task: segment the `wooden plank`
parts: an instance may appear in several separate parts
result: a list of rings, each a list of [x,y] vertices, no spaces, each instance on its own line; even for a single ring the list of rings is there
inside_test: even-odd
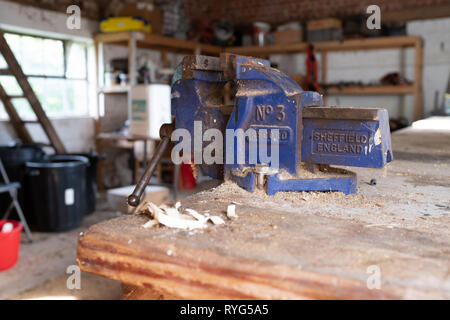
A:
[[[125,44],[129,42],[130,38],[133,33],[136,35],[137,45],[140,48],[145,48],[159,50],[164,50],[172,52],[193,52],[198,47],[206,54],[218,55],[222,52],[222,48],[217,46],[190,41],[177,39],[154,34],[148,34],[135,31],[133,32],[103,33],[94,36],[95,41],[107,43]]]
[[[450,4],[445,4],[443,5],[431,5],[419,8],[406,9],[391,11],[383,11],[382,18],[383,23],[399,22],[403,22],[413,20],[420,20],[441,18],[450,16]]]
[[[153,290],[164,296],[187,299],[278,299],[345,298],[378,299],[389,298],[408,299],[427,298],[450,299],[450,280],[448,273],[450,266],[450,226],[448,194],[450,172],[446,170],[450,162],[450,132],[408,129],[392,135],[395,160],[384,170],[361,168],[352,168],[359,176],[358,194],[346,196],[338,193],[304,192],[283,192],[271,197],[259,192],[251,194],[231,184],[197,194],[182,200],[182,207],[221,216],[226,220],[225,224],[191,232],[163,227],[146,229],[141,226],[149,219],[143,216],[130,215],[103,222],[92,227],[79,238],[77,261],[82,270],[95,273],[130,285]],[[380,288],[370,290],[367,285],[371,273],[369,267],[380,268]],[[228,220],[223,212],[233,200],[236,204],[238,219]],[[377,187],[367,184],[373,178],[377,179]]]
[[[413,85],[383,86],[355,86],[345,86],[341,88],[337,87],[331,87],[327,88],[325,94],[330,95],[369,95],[386,94],[390,95],[391,94],[413,94],[415,89]]]
[[[414,121],[416,121],[423,118],[424,107],[423,104],[423,84],[422,86],[423,78],[423,41],[416,41],[415,47],[414,70],[414,98],[413,113],[413,117]]]
[[[322,51],[321,54],[321,83],[327,83],[328,79],[328,56],[327,51]],[[327,105],[327,100],[328,100],[326,95],[323,95],[323,104],[326,105]]]
[[[99,89],[98,93],[111,94],[125,94],[129,93],[131,87],[129,86],[125,86],[113,85],[115,86],[107,87],[103,87]]]
[[[199,47],[203,53],[219,55],[222,51],[222,48],[217,46],[190,41],[177,39],[169,37],[165,37],[160,35],[150,34],[144,34],[144,38],[137,41],[147,44],[152,44],[162,46],[168,49],[184,49],[192,51]]]
[[[137,37],[138,37],[136,32],[132,32],[128,41],[128,69],[129,81],[131,87],[132,87],[137,84],[136,83],[136,73],[137,69],[136,62],[136,53]],[[132,96],[128,97],[129,102],[128,104],[130,107],[131,103],[131,97]]]
[[[11,123],[19,138],[25,143],[33,143],[33,139],[24,125],[21,120],[15,108],[11,102],[9,98],[2,85],[0,83],[0,98],[7,113],[9,117]]]
[[[113,33],[101,33],[94,35],[94,41],[98,42],[111,43],[124,42],[128,42],[131,33],[129,32],[117,32]]]
[[[416,36],[397,36],[395,37],[365,38],[366,39],[355,39],[340,41],[332,41],[314,42],[315,51],[319,52],[324,51],[342,51],[365,50],[371,50],[391,48],[413,47],[420,38]],[[226,53],[227,52],[243,55],[260,55],[305,52],[307,51],[308,43],[302,42],[292,44],[263,46],[233,47],[225,48]]]
[[[4,37],[3,31],[0,30],[0,51],[8,65],[9,69],[16,79],[24,94],[27,98],[31,107],[35,113],[51,143],[57,153],[65,153],[66,151],[62,142],[56,132],[51,122],[46,115],[39,101],[29,83],[19,64],[6,41]]]

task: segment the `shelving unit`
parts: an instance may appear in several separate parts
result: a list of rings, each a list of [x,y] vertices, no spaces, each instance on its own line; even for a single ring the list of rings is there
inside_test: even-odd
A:
[[[423,64],[423,43],[421,38],[417,36],[399,36],[395,37],[388,37],[356,39],[341,41],[314,42],[315,51],[322,55],[322,66],[321,70],[322,82],[326,84],[328,68],[327,57],[328,52],[367,50],[376,50],[398,48],[415,48],[414,68],[414,84],[395,86],[351,86],[340,88],[331,88],[327,90],[327,94],[334,95],[371,95],[378,94],[395,95],[410,94],[414,95],[414,120],[420,119],[423,114],[423,94],[422,90]],[[130,85],[134,85],[135,73],[135,60],[136,48],[144,48],[162,51],[163,65],[166,60],[166,52],[185,54],[201,54],[217,56],[224,52],[267,58],[273,54],[283,54],[306,53],[309,44],[304,42],[284,45],[254,46],[221,48],[216,46],[166,37],[158,35],[147,34],[140,32],[100,33],[94,37],[98,67],[102,54],[101,45],[105,43],[115,44],[128,46],[129,55]],[[130,86],[125,87],[103,88],[102,82],[98,83],[99,92],[107,94],[128,93]],[[97,76],[98,81],[100,81],[100,76]]]
[[[423,91],[422,87],[423,69],[423,43],[421,38],[416,36],[399,36],[395,37],[388,37],[357,39],[337,41],[314,42],[315,51],[322,55],[321,75],[323,84],[327,82],[327,74],[328,70],[327,56],[328,52],[367,50],[374,50],[398,48],[415,48],[414,68],[414,81],[412,85],[384,86],[351,86],[340,88],[330,88],[326,91],[328,95],[397,95],[410,94],[414,95],[413,114],[414,121],[422,118],[423,114]],[[283,54],[306,53],[309,44],[304,42],[285,45],[272,45],[260,47],[256,46],[226,48],[226,51],[232,53],[267,58],[273,54]]]
[[[136,84],[136,49],[140,48],[156,50],[160,51],[164,67],[167,64],[166,53],[191,54],[201,54],[218,56],[222,52],[222,48],[211,45],[171,38],[158,35],[142,33],[142,32],[134,31],[130,32],[104,33],[94,36],[94,41],[96,60],[97,97],[98,115],[100,115],[100,94],[127,94],[129,103],[131,98],[129,94],[132,86]],[[103,81],[103,44],[111,44],[127,46],[128,48],[129,75],[130,83],[125,86],[116,85],[109,87],[105,87]],[[97,152],[102,153],[103,148],[107,146],[113,146],[108,139],[102,138],[101,125],[101,116],[97,118],[95,130],[96,132],[96,146]],[[127,141],[128,144],[137,141],[147,141],[140,137],[116,137]],[[100,162],[98,169],[98,185],[102,189],[103,169]]]
[[[136,79],[136,49],[140,48],[156,50],[160,51],[163,65],[167,65],[166,53],[191,54],[201,54],[217,56],[224,52],[266,58],[274,54],[285,54],[306,53],[309,44],[305,42],[283,45],[232,47],[222,48],[217,46],[182,40],[134,31],[130,32],[109,33],[99,34],[94,37],[97,67],[97,88],[98,95],[103,94],[128,94]],[[414,67],[414,82],[409,85],[383,85],[332,87],[327,89],[326,95],[403,95],[410,94],[414,96],[413,110],[413,120],[420,120],[423,115],[423,91],[422,87],[423,67],[423,43],[421,38],[416,36],[400,36],[396,37],[387,37],[318,42],[314,43],[315,51],[322,56],[321,74],[322,82],[326,84],[328,68],[327,57],[328,52],[389,49],[396,48],[415,48]],[[103,44],[112,44],[128,46],[129,75],[130,83],[126,86],[104,87],[102,74],[103,62]],[[102,139],[97,139],[97,151],[101,152],[103,145]],[[96,133],[100,135],[101,121],[100,117],[96,123]],[[99,177],[102,177],[102,169],[100,165],[99,170]],[[99,178],[99,187],[102,184]]]

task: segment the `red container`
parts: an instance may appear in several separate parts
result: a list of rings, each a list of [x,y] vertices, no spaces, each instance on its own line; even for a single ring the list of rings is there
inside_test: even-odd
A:
[[[12,267],[17,263],[19,251],[20,242],[20,238],[21,232],[23,227],[21,223],[17,221],[7,220],[0,220],[0,230],[2,229],[4,224],[8,222],[13,223],[13,231],[6,233],[0,232],[0,271],[8,269]]]

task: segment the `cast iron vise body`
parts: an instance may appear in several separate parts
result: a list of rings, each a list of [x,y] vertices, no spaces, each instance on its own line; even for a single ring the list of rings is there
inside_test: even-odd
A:
[[[379,108],[358,108],[322,107],[322,96],[316,92],[306,92],[291,78],[274,68],[266,60],[223,53],[220,58],[205,56],[186,56],[173,79],[172,92],[172,113],[175,118],[175,129],[186,129],[193,137],[210,129],[217,129],[223,133],[223,163],[198,164],[204,173],[214,178],[230,180],[252,193],[256,188],[264,189],[270,196],[279,191],[339,191],[346,194],[355,193],[357,184],[356,175],[351,171],[330,167],[330,165],[381,168],[393,159],[387,110]],[[249,135],[239,142],[236,134],[232,149],[227,149],[226,135],[227,129],[247,131],[252,128],[257,135],[267,136],[266,152],[270,153],[272,144],[278,144],[277,167],[260,156],[261,144],[256,140],[257,157],[251,161],[250,149],[255,147],[255,140]],[[203,141],[201,145],[196,145],[193,138],[191,142],[194,155],[209,145],[210,141]],[[135,203],[139,194],[136,190],[129,198],[129,204]],[[168,133],[163,133],[161,145],[165,148],[168,143]],[[238,161],[238,150],[245,152],[245,160]],[[145,185],[145,175],[136,189]],[[275,128],[279,135],[270,135]],[[201,123],[201,129],[194,122]]]
[[[305,92],[289,77],[278,70],[270,67],[269,61],[248,57],[225,54],[219,58],[202,56],[188,56],[183,60],[181,73],[172,86],[172,111],[175,117],[175,127],[186,129],[194,136],[195,132],[194,121],[201,121],[203,132],[211,128],[216,128],[223,132],[224,138],[227,129],[254,129],[259,138],[261,129],[267,134],[269,151],[271,143],[277,143],[279,151],[278,168],[271,168],[271,163],[261,162],[259,150],[256,163],[250,163],[249,147],[252,143],[251,138],[246,138],[244,146],[240,145],[236,136],[234,146],[234,161],[226,161],[226,141],[223,141],[224,149],[224,165],[218,164],[200,165],[203,171],[211,177],[229,179],[251,192],[257,187],[264,188],[269,195],[281,191],[340,191],[347,194],[356,192],[356,178],[353,173],[342,169],[331,168],[330,165],[382,168],[393,159],[387,110],[378,108],[342,108],[322,106],[322,96],[316,92]],[[238,148],[245,148],[245,164],[237,161]],[[272,129],[278,129],[278,141],[270,141]],[[210,142],[203,142],[203,148]],[[192,148],[196,152],[193,141]]]

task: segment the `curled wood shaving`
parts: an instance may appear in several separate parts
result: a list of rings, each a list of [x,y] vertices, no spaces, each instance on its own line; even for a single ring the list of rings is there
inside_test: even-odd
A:
[[[203,215],[192,209],[185,209],[186,212],[197,220],[200,221],[207,223],[208,218]]]
[[[228,205],[227,210],[227,217],[230,219],[234,219],[238,217],[236,214],[236,205],[234,204],[230,204],[232,205]]]
[[[151,202],[145,202],[137,208],[136,213],[145,214],[152,218],[142,226],[145,228],[150,228],[159,224],[161,224],[172,228],[185,229],[189,230],[205,228],[207,227],[207,222],[210,221],[215,225],[225,224],[225,222],[220,216],[211,216],[205,212],[204,215],[199,213],[195,210],[189,208],[185,209],[186,214],[181,213],[178,209],[182,206],[178,201],[174,207],[163,206],[159,207]]]
[[[221,217],[217,216],[210,216],[209,219],[213,224],[217,225],[224,224],[225,222]]]

